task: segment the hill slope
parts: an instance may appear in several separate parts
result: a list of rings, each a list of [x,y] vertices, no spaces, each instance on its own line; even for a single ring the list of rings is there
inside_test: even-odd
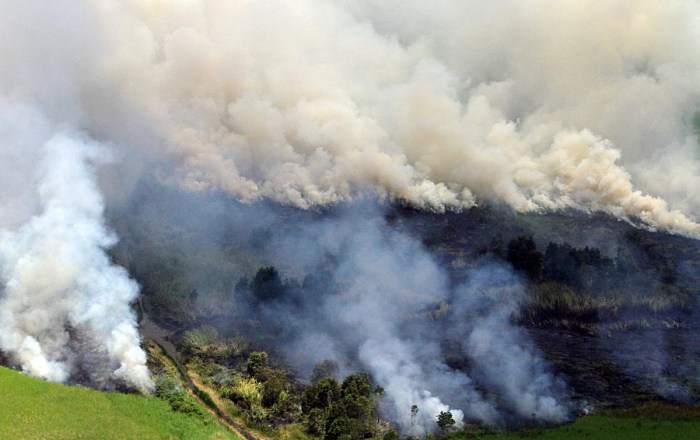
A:
[[[167,403],[153,397],[100,392],[89,389],[53,384],[30,378],[11,370],[0,367],[0,438],[5,439],[90,439],[182,439],[223,440],[236,438],[210,419],[206,420],[171,411]]]

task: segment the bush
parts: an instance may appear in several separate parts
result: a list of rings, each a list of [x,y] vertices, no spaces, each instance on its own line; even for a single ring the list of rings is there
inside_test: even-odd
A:
[[[313,409],[325,409],[329,407],[340,398],[340,384],[334,378],[326,377],[315,384],[311,385],[304,390],[303,401],[303,406],[304,412],[309,412]]]
[[[323,435],[326,440],[359,440],[370,437],[377,433],[376,424],[378,395],[383,391],[380,386],[376,388],[377,395],[373,395],[373,385],[368,375],[364,373],[358,373],[347,376],[341,385],[334,379],[330,377],[324,377],[316,383],[311,385],[305,390],[303,404],[307,415],[306,422],[307,431],[315,435]]]
[[[247,371],[250,376],[259,380],[264,379],[268,368],[268,356],[266,352],[252,352],[249,356],[247,362]]]
[[[156,396],[166,401],[174,411],[190,414],[202,417],[205,416],[205,411],[189,394],[176,380],[168,376],[162,375],[155,377],[156,389]]]
[[[205,325],[193,330],[185,332],[180,344],[182,351],[188,357],[194,356],[198,357],[209,358],[221,357],[226,355],[226,350],[225,346],[222,342],[218,333],[213,327]]]
[[[250,289],[256,298],[261,301],[268,301],[276,299],[282,296],[284,287],[278,272],[274,267],[263,267],[258,270],[250,285]]]
[[[288,398],[289,384],[286,375],[283,371],[273,371],[268,374],[263,386],[263,393],[262,402],[265,407],[271,407],[277,404],[280,400],[284,400]]]
[[[313,435],[321,436],[325,436],[326,428],[326,423],[327,413],[323,409],[317,408],[312,408],[308,413],[305,420],[305,428],[307,432]]]
[[[437,424],[441,431],[444,433],[448,432],[451,428],[453,428],[456,423],[451,413],[447,411],[441,411],[437,417]]]
[[[236,376],[230,391],[230,398],[245,408],[253,420],[264,420],[267,416],[267,412],[262,404],[262,384],[253,378],[245,378],[241,376]]]
[[[399,435],[395,430],[391,429],[390,429],[383,435],[382,440],[400,440],[400,436]]]

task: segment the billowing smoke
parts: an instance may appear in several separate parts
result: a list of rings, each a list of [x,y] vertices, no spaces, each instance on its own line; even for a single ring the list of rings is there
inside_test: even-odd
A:
[[[147,391],[152,387],[130,303],[137,297],[138,287],[123,269],[113,265],[104,250],[116,243],[116,237],[105,228],[103,221],[104,204],[96,183],[95,166],[105,160],[106,148],[77,133],[59,132],[42,141],[40,136],[48,134],[49,124],[30,108],[3,102],[1,106],[3,153],[7,160],[15,154],[35,155],[39,160],[34,175],[24,175],[27,184],[36,183],[38,211],[17,228],[0,229],[0,278],[3,287],[0,293],[0,346],[26,373],[53,381],[62,382],[71,379],[77,368],[86,369],[88,382],[101,387],[110,387],[117,383]]]
[[[155,0],[61,0],[45,4],[0,0],[0,85],[4,171],[0,190],[2,345],[28,373],[63,381],[88,357],[69,342],[78,339],[105,341],[104,359],[113,377],[148,389],[149,383],[129,304],[138,291],[123,270],[113,266],[103,252],[117,239],[102,226],[103,197],[110,203],[125,199],[141,172],[192,190],[215,189],[247,202],[269,199],[303,208],[351,201],[366,193],[437,211],[466,208],[487,199],[523,211],[566,209],[599,210],[655,228],[700,238],[698,176],[698,112],[700,108],[700,6],[695,0],[567,1],[450,0],[389,2],[372,0],[196,0],[163,2]],[[435,264],[396,236],[388,242],[380,235],[334,252],[343,258],[337,269],[340,279],[345,265],[352,269],[345,295],[319,304],[341,315],[360,351],[354,354],[385,383],[405,426],[404,405],[418,400],[430,418],[450,400],[465,418],[490,421],[509,413],[561,421],[560,385],[506,317],[514,304],[488,306],[480,318],[463,328],[462,348],[474,366],[470,375],[449,368],[431,355],[433,335],[396,330],[401,318],[449,295],[469,301],[472,283],[452,290]],[[118,159],[97,187],[96,166],[105,148],[106,144]],[[478,367],[499,358],[508,384],[490,377],[491,369]],[[392,310],[394,295],[414,297],[409,308]],[[501,402],[481,395],[476,383],[499,390]],[[379,314],[372,328],[365,324],[374,311]],[[330,333],[323,338],[331,351],[335,340]],[[455,383],[461,383],[459,397],[451,394]],[[493,338],[494,330],[504,328],[502,339]]]
[[[700,83],[698,23],[700,8],[693,0],[613,2],[491,2],[440,0],[430,5],[415,0],[394,5],[380,1],[194,1],[165,3],[151,0],[77,2],[66,0],[47,9],[29,5],[6,5],[3,58],[8,59],[0,83],[5,93],[30,95],[52,114],[79,120],[93,135],[113,141],[132,154],[157,161],[163,178],[194,188],[217,188],[246,201],[268,198],[302,207],[350,200],[366,190],[435,210],[467,207],[481,200],[497,200],[522,211],[570,208],[600,210],[679,233],[698,236],[700,227],[693,221],[700,208],[697,192],[697,135]]]
[[[114,3],[94,2],[108,45],[98,72],[111,89],[92,91],[98,100],[114,94],[118,115],[91,106],[90,124],[107,136],[125,138],[123,121],[150,136],[149,154],[169,160],[166,174],[192,188],[220,188],[243,200],[254,201],[264,197],[302,207],[350,200],[366,190],[434,210],[467,207],[481,200],[496,200],[523,211],[569,208],[600,210],[676,232],[698,237],[700,229],[693,219],[700,207],[694,187],[699,154],[692,123],[699,108],[698,22],[700,7],[693,0],[612,2],[491,2],[440,0],[435,3],[364,1],[275,1],[171,2],[135,1]]]
[[[554,423],[566,421],[572,410],[564,382],[551,373],[525,333],[512,324],[511,315],[518,306],[522,285],[511,271],[493,264],[480,264],[462,274],[468,280],[453,287],[449,275],[419,242],[386,225],[380,211],[366,204],[353,204],[349,210],[318,221],[305,222],[274,234],[267,246],[268,258],[285,274],[308,274],[297,287],[291,280],[283,293],[274,300],[255,298],[255,292],[238,289],[237,305],[251,297],[252,308],[241,316],[255,316],[267,331],[276,332],[278,348],[299,371],[310,371],[313,365],[329,359],[340,362],[340,374],[360,369],[368,372],[386,391],[384,410],[389,420],[395,421],[406,434],[422,435],[433,430],[438,413],[450,410],[458,423],[465,421],[504,425],[524,421]],[[447,364],[444,359],[457,356],[468,360],[469,367],[459,368]],[[410,411],[414,404],[420,409],[416,415]]]

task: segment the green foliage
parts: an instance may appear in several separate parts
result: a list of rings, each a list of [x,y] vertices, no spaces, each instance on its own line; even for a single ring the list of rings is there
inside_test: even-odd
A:
[[[377,401],[373,392],[374,387],[368,375],[364,373],[357,373],[347,376],[341,386],[334,378],[328,377],[321,378],[318,382],[307,387],[304,394],[303,406],[306,417],[306,428],[309,433],[316,435],[322,435],[327,440],[333,440],[348,439],[357,440],[370,437],[376,432]],[[377,387],[378,392],[382,389]]]
[[[240,338],[236,338],[225,340],[221,338],[216,329],[206,324],[195,329],[185,332],[179,344],[180,351],[188,358],[198,358],[204,361],[222,361],[232,357],[240,356],[247,348],[247,343]]]
[[[334,361],[330,360],[326,360],[322,362],[315,365],[312,372],[311,379],[311,383],[316,383],[322,379],[328,377],[335,377],[338,373],[338,364]]]
[[[660,414],[645,414],[633,409],[628,411],[626,416],[624,412],[582,417],[572,424],[548,429],[525,430],[511,433],[486,433],[481,430],[470,432],[469,427],[447,435],[447,439],[452,440],[472,439],[497,440],[515,440],[519,439],[550,440],[586,439],[595,440],[655,440],[678,439],[695,439],[700,431],[700,415],[696,409],[691,417],[675,417],[675,409],[664,411]],[[678,410],[683,414],[688,411]]]
[[[268,372],[265,382],[263,384],[263,393],[262,402],[265,407],[273,407],[281,401],[285,401],[289,395],[289,384],[285,372],[278,370]]]
[[[99,392],[91,389],[54,384],[34,379],[4,368],[0,368],[0,439],[38,440],[43,439],[62,440],[85,439],[124,440],[178,439],[189,440],[217,440],[236,438],[218,424],[207,414],[197,417],[172,411],[167,403],[156,397]]]
[[[400,436],[399,435],[395,430],[391,429],[387,430],[382,437],[382,440],[400,440]]]
[[[304,390],[303,403],[304,412],[307,412],[313,409],[325,409],[329,407],[340,398],[340,385],[337,380],[331,377],[326,377],[311,385]]]
[[[684,292],[669,286],[665,286],[650,294],[622,289],[615,289],[588,294],[575,290],[567,285],[555,282],[546,282],[529,286],[523,299],[519,310],[515,313],[514,318],[529,325],[549,327],[562,327],[591,333],[638,328],[650,328],[656,326],[682,326],[683,324],[675,321],[676,311],[686,309],[691,302],[691,297]]]
[[[267,412],[262,404],[262,394],[263,388],[262,384],[253,378],[245,378],[241,376],[236,376],[230,391],[230,396],[232,400],[245,408],[253,419],[258,421],[263,419],[267,416]]]
[[[176,379],[166,375],[155,376],[156,392],[156,396],[166,401],[174,411],[197,416],[204,417],[206,413],[203,408],[199,405],[179,383]]]
[[[451,412],[447,411],[441,411],[437,417],[437,424],[441,431],[444,433],[448,432],[451,428],[453,428],[456,423]]]
[[[305,428],[308,433],[322,437],[325,436],[326,430],[326,420],[328,415],[326,410],[319,408],[313,408],[306,414],[305,424]]]
[[[247,371],[250,376],[257,379],[264,379],[265,376],[268,369],[268,356],[266,352],[252,352],[249,356],[247,362]]]
[[[209,407],[213,409],[217,409],[217,406],[211,395],[207,392],[203,390],[199,389],[197,389],[197,396]]]
[[[338,416],[340,417],[332,418],[324,436],[324,440],[333,440],[356,439],[361,438],[359,430],[356,425],[356,421],[345,416]]]
[[[372,382],[366,373],[355,373],[346,377],[342,385],[341,392],[343,397],[349,396],[354,397],[365,397],[369,398],[371,396],[373,387]]]

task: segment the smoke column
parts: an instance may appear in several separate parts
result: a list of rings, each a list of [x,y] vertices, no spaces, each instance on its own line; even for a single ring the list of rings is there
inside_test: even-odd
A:
[[[342,374],[360,369],[368,372],[385,389],[384,410],[386,416],[409,435],[422,435],[434,431],[436,417],[442,411],[450,411],[459,424],[465,421],[504,425],[525,420],[535,423],[561,423],[570,417],[568,393],[563,382],[549,372],[540,354],[528,340],[528,336],[511,322],[511,316],[518,306],[522,288],[514,292],[510,288],[522,285],[508,269],[490,264],[477,264],[463,274],[469,281],[456,287],[450,287],[447,272],[420,243],[388,226],[376,205],[357,203],[330,218],[306,222],[273,234],[267,247],[267,258],[286,273],[312,274],[297,291],[288,291],[278,301],[264,302],[252,301],[253,308],[241,312],[241,316],[255,316],[267,330],[278,334],[277,347],[297,370],[309,372],[315,363],[330,359],[339,362]],[[470,361],[469,369],[452,368],[444,362],[446,354],[459,354]],[[442,317],[431,319],[425,314],[439,304],[450,304]],[[455,350],[440,346],[444,340],[454,341]],[[483,294],[506,288],[506,295]],[[411,415],[411,405],[418,405],[418,415]],[[238,297],[237,307],[242,307],[245,297]]]
[[[3,103],[3,117],[11,117],[8,110],[13,109],[21,118],[3,121],[3,135],[6,151],[17,147],[29,151],[36,148],[40,159],[36,175],[39,210],[17,229],[0,229],[0,276],[3,288],[0,294],[0,346],[26,373],[59,383],[69,380],[78,366],[86,370],[90,384],[102,387],[111,387],[118,383],[145,391],[153,388],[146,366],[146,355],[140,347],[140,339],[130,304],[138,295],[138,287],[123,269],[112,265],[104,250],[116,243],[116,237],[105,228],[102,217],[104,204],[96,183],[95,165],[105,160],[106,150],[95,142],[77,134],[57,133],[38,146],[23,142],[23,133],[17,133],[14,146],[10,134],[13,122],[26,129],[28,123],[40,131],[49,125],[30,109]],[[96,347],[86,346],[89,341]]]

